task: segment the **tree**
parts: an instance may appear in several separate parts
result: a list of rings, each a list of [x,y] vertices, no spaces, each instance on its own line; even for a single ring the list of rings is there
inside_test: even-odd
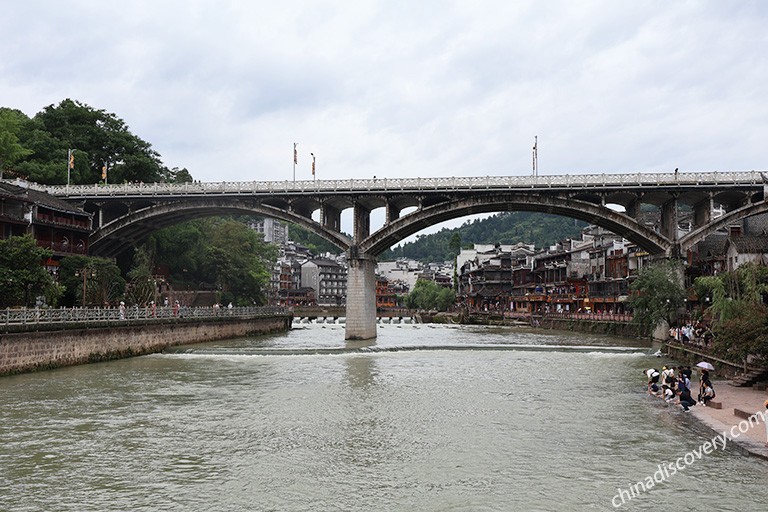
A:
[[[715,336],[712,346],[713,354],[734,361],[742,361],[749,355],[757,355],[768,359],[768,307],[760,303],[743,304],[740,313],[716,324],[713,330]]]
[[[58,279],[65,289],[62,303],[69,306],[90,305],[102,306],[111,305],[124,298],[125,287],[126,283],[118,266],[110,259],[77,255],[63,257],[60,263]]]
[[[265,291],[270,279],[272,266],[277,257],[277,247],[264,242],[261,236],[241,222],[226,218],[214,217],[191,221],[160,230],[152,235],[147,243],[156,263],[169,266],[172,284],[184,283],[189,286],[219,290],[222,301],[243,305],[262,304],[265,300]]]
[[[676,318],[677,311],[684,306],[685,292],[681,283],[682,265],[679,261],[669,260],[664,262],[654,264],[644,268],[630,287],[631,293],[627,304],[633,309],[634,322],[649,330],[655,328],[663,319],[671,326]]]
[[[41,263],[52,255],[51,251],[37,246],[35,241],[29,234],[0,240],[0,307],[34,306],[38,297],[45,296],[46,303],[52,305],[56,304],[63,291],[63,287],[57,284]]]
[[[29,120],[21,111],[0,107],[0,179],[2,179],[4,172],[10,170],[16,162],[32,153],[32,151],[22,146],[19,142],[18,134],[23,123]]]
[[[450,250],[454,253],[454,256],[458,255],[461,249],[461,244],[462,240],[461,236],[459,232],[454,232],[451,237],[448,246]]]
[[[133,257],[133,265],[127,276],[129,280],[128,287],[127,298],[130,304],[145,306],[156,299],[156,284],[153,278],[152,271],[153,266],[148,252],[146,247],[140,247],[135,250]]]
[[[405,301],[406,307],[413,309],[446,311],[455,301],[455,294],[452,289],[445,288],[432,281],[423,280],[419,279],[416,283],[412,291],[406,296]]]
[[[739,267],[734,271],[723,273],[713,276],[704,276],[696,278],[693,285],[698,297],[711,298],[711,305],[707,311],[716,323],[724,323],[731,319],[744,315],[752,305],[762,303],[764,296],[768,294],[768,267],[754,263],[749,263]]]
[[[158,154],[148,143],[130,132],[125,122],[112,113],[96,109],[76,101],[65,99],[59,105],[46,107],[23,126],[19,133],[20,143],[34,152],[19,163],[19,171],[25,173],[31,180],[43,183],[58,184],[67,182],[66,154],[69,149],[75,149],[75,168],[70,171],[71,182],[77,184],[96,183],[101,180],[103,166],[107,167],[108,181],[114,183],[133,181],[151,182],[160,181],[169,171],[163,167]]]
[[[164,177],[163,181],[174,183],[190,183],[194,181],[192,176],[186,168],[180,169],[177,167],[173,167],[175,168],[169,170],[165,169]]]
[[[271,276],[271,269],[278,255],[277,248],[273,245],[265,243],[262,236],[242,223],[227,219],[208,219],[208,237],[210,244],[206,252],[204,267],[209,275],[215,276],[217,286],[226,293],[231,294],[233,302],[239,305],[265,304],[265,291]]]
[[[723,357],[742,359],[751,353],[768,359],[768,307],[764,303],[764,298],[768,293],[768,267],[754,263],[750,263],[739,267],[734,271],[724,273],[714,276],[701,276],[694,281],[694,288],[698,297],[711,299],[711,304],[706,312],[711,317],[715,336],[712,349],[715,353]]]

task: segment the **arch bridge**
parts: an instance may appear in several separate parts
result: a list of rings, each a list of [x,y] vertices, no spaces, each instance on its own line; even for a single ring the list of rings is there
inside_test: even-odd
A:
[[[376,337],[375,276],[375,257],[395,243],[433,224],[471,214],[514,210],[558,214],[601,226],[631,241],[655,255],[678,256],[716,230],[751,215],[768,211],[768,183],[762,171],[736,172],[656,173],[370,179],[299,181],[268,181],[166,184],[162,183],[41,187],[47,192],[75,203],[95,215],[90,242],[92,254],[111,257],[137,244],[153,231],[195,217],[235,213],[257,214],[295,223],[323,237],[347,253],[348,266],[346,339],[367,339]],[[341,215],[346,210],[352,211],[352,234],[341,232]],[[385,219],[382,228],[371,230],[372,211]],[[678,228],[684,217],[690,229],[682,236]],[[655,217],[652,223],[643,220],[650,209]],[[715,207],[721,207],[724,215],[714,218]]]

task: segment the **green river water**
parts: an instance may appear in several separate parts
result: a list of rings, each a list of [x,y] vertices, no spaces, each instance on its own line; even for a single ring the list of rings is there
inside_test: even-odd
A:
[[[642,369],[661,364],[641,342],[573,333],[420,325],[382,325],[374,346],[344,344],[343,326],[304,324],[286,334],[182,347],[167,353],[0,379],[0,511],[548,511],[615,510],[617,491],[654,474],[658,467],[686,454],[715,435],[686,413],[645,396]],[[620,506],[619,510],[766,510],[768,463],[730,448],[709,454]]]

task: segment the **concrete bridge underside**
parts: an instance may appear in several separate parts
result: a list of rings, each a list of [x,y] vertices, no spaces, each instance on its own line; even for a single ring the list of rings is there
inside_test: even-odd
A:
[[[715,230],[746,216],[768,211],[765,199],[768,190],[763,173],[734,173],[724,180],[722,173],[660,174],[649,177],[642,175],[591,175],[578,182],[570,176],[408,179],[392,180],[357,180],[318,182],[256,182],[249,184],[152,184],[133,189],[129,186],[78,190],[74,194],[70,188],[58,190],[57,195],[80,204],[94,215],[95,228],[90,240],[92,254],[111,257],[137,245],[155,230],[193,218],[213,215],[250,213],[284,220],[310,230],[346,252],[348,259],[346,339],[368,339],[376,337],[375,282],[375,257],[395,243],[434,224],[472,214],[505,211],[529,211],[561,215],[595,224],[624,237],[655,256],[677,256]],[[681,208],[691,217],[689,234],[677,240]],[[341,215],[348,210],[353,212],[352,235],[341,232]],[[383,210],[385,220],[381,229],[371,230],[371,212]],[[723,208],[727,214],[713,221],[712,214],[715,203]],[[649,204],[656,213],[656,221],[649,224],[645,219]]]
[[[674,245],[670,240],[625,214],[577,198],[550,195],[534,196],[524,193],[499,193],[493,195],[450,197],[429,206],[423,206],[399,218],[400,209],[409,203],[401,201],[397,206],[388,203],[389,222],[373,233],[369,233],[371,208],[357,202],[349,201],[354,209],[355,239],[337,231],[342,209],[332,205],[321,213],[321,222],[313,221],[311,210],[298,213],[288,208],[281,208],[250,198],[211,197],[159,202],[126,213],[105,224],[93,233],[91,240],[92,253],[105,256],[115,256],[127,248],[134,247],[155,230],[197,217],[214,215],[251,213],[279,219],[299,225],[317,234],[347,252],[348,260],[346,337],[350,339],[368,339],[376,337],[375,274],[376,256],[399,241],[425,228],[444,221],[472,214],[505,211],[530,211],[561,215],[595,224],[621,235],[654,254],[668,254]]]

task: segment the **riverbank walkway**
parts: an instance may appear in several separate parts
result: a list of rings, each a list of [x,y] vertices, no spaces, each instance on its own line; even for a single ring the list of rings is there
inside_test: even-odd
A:
[[[218,307],[191,307],[175,305],[177,306],[161,306],[90,308],[34,308],[4,309],[0,310],[0,327],[4,326],[38,324],[52,324],[82,322],[121,322],[143,320],[156,320],[184,318],[204,319],[222,317],[240,318],[244,317],[284,315],[292,314],[292,309],[278,306]]]
[[[717,395],[714,401],[723,405],[720,410],[714,407],[697,405],[691,408],[691,413],[698,419],[718,433],[726,432],[727,437],[735,444],[752,454],[768,460],[768,454],[766,426],[762,420],[746,429],[746,421],[745,416],[753,415],[760,411],[767,413],[764,403],[768,398],[768,393],[748,387],[735,387],[728,385],[727,380],[713,381]],[[741,416],[736,414],[735,410],[744,412]],[[741,428],[747,430],[743,433],[739,428],[741,422]]]

